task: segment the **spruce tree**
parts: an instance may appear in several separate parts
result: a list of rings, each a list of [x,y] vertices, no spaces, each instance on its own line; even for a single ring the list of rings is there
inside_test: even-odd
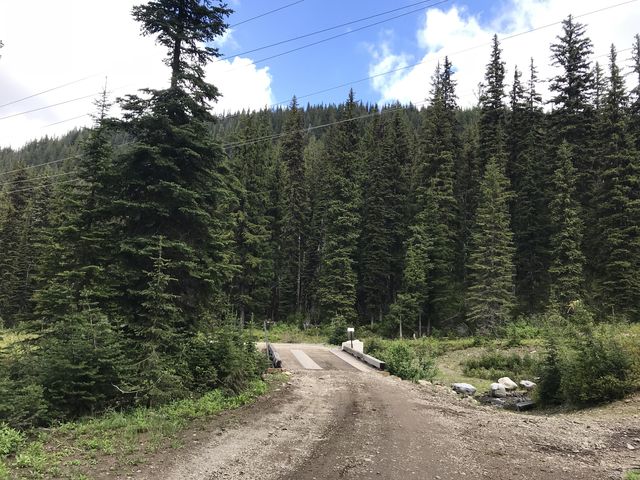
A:
[[[563,309],[571,302],[582,298],[584,290],[583,286],[584,278],[583,273],[585,260],[581,248],[583,229],[583,224],[579,214],[580,208],[576,196],[576,173],[573,164],[571,148],[567,142],[562,142],[558,152],[558,166],[550,182],[554,196],[550,203],[550,265],[549,270],[551,302]]]
[[[514,250],[508,210],[509,189],[502,162],[492,157],[488,163],[482,180],[479,203],[472,232],[470,253],[468,261],[467,320],[473,330],[483,333],[493,332],[509,320],[514,303],[514,269],[513,258]]]
[[[394,298],[400,274],[401,246],[402,238],[405,233],[404,212],[406,204],[404,180],[404,172],[408,159],[402,121],[397,115],[389,117],[382,114],[374,117],[370,124],[362,146],[366,166],[364,176],[362,208],[362,227],[360,235],[359,257],[358,262],[359,280],[358,284],[360,311],[367,320],[371,321],[375,318],[381,318]]]
[[[357,177],[359,138],[356,122],[350,120],[355,117],[356,105],[352,90],[347,101],[340,109],[340,123],[334,125],[328,135],[326,143],[326,192],[323,204],[325,229],[321,249],[321,261],[318,282],[318,295],[321,313],[325,321],[331,321],[340,324],[344,322],[350,323],[356,321],[356,276],[355,265],[360,221],[359,217],[360,195]]]
[[[231,11],[210,1],[184,0],[159,0],[133,8],[133,17],[140,23],[143,35],[154,35],[158,43],[167,49],[166,63],[171,69],[169,88],[161,90],[144,90],[144,96],[130,96],[121,102],[124,115],[123,129],[135,139],[122,154],[117,155],[114,162],[112,215],[119,226],[117,266],[121,273],[122,286],[127,285],[118,302],[124,315],[132,320],[131,329],[138,341],[145,342],[145,336],[137,324],[143,299],[129,293],[143,291],[147,283],[146,271],[153,271],[148,252],[154,248],[157,236],[164,237],[163,254],[169,263],[168,275],[177,280],[168,285],[176,306],[182,313],[177,324],[169,327],[178,330],[192,329],[217,308],[222,287],[230,277],[229,222],[226,210],[232,202],[228,166],[221,148],[208,134],[208,123],[214,119],[209,112],[209,103],[217,98],[217,88],[204,80],[204,65],[220,54],[206,43],[223,33],[226,27],[224,19]]]
[[[515,260],[516,270],[516,294],[520,311],[529,314],[543,310],[548,298],[548,282],[547,278],[548,264],[548,211],[545,193],[546,158],[540,145],[544,144],[545,135],[543,114],[541,104],[541,97],[536,88],[537,78],[535,67],[531,59],[529,80],[526,88],[520,83],[520,75],[516,74],[511,95],[511,108],[509,124],[509,162],[514,195],[511,206],[513,231],[516,250]]]
[[[308,201],[305,189],[304,154],[305,143],[304,138],[302,113],[298,106],[297,100],[294,96],[288,110],[284,126],[284,136],[280,149],[280,159],[286,171],[285,198],[286,203],[283,222],[283,243],[282,247],[285,265],[285,301],[290,312],[302,313],[304,292],[303,287],[303,274],[307,244],[305,228],[308,217]]]
[[[612,44],[610,56],[610,65],[608,83],[609,87],[603,99],[603,111],[600,129],[601,140],[599,149],[600,159],[603,169],[599,186],[597,206],[598,236],[598,294],[596,304],[607,314],[621,314],[635,320],[640,319],[640,238],[637,233],[640,222],[640,162],[629,131],[628,99],[622,74],[616,62],[616,50]]]
[[[502,152],[505,142],[505,132],[506,110],[504,99],[505,63],[501,58],[502,52],[497,35],[493,35],[492,48],[490,61],[486,67],[484,84],[482,84],[479,102],[480,106],[479,135],[479,153],[483,166],[494,156],[503,160]]]

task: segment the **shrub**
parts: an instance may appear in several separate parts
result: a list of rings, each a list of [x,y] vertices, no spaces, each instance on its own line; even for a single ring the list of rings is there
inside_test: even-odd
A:
[[[529,354],[520,355],[516,353],[509,354],[498,351],[486,351],[480,357],[467,360],[463,363],[463,371],[466,376],[486,379],[494,381],[502,377],[509,377],[515,379],[526,377],[532,377],[536,369],[536,360]]]
[[[532,319],[519,318],[519,319],[504,326],[501,335],[504,336],[507,341],[507,345],[513,347],[521,345],[523,341],[540,337],[541,333],[541,329],[535,325]]]
[[[547,352],[540,374],[541,378],[537,394],[540,402],[544,404],[567,404],[580,407],[621,399],[636,388],[636,374],[631,353],[620,340],[620,330],[618,326],[606,324],[596,325],[590,313],[582,305],[576,304],[574,313],[567,319],[555,316],[550,323],[545,340]]]
[[[396,341],[391,343],[387,349],[382,354],[381,359],[385,361],[388,371],[392,374],[404,379],[416,382],[421,379],[433,380],[437,372],[434,360],[424,350],[420,351],[411,348],[407,342],[401,341]]]
[[[25,439],[24,434],[10,427],[5,423],[0,423],[0,457],[16,453],[19,447],[23,444]]]
[[[332,320],[328,339],[328,343],[335,345],[340,345],[347,340],[347,323],[345,318],[339,315]]]

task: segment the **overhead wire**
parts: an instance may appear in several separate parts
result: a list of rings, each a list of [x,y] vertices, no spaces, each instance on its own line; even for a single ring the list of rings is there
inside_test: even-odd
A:
[[[76,84],[88,79],[96,77],[101,74],[95,74],[93,75],[87,76],[53,87],[47,89],[24,97],[2,104],[0,107],[1,108],[15,104],[41,95],[47,93]]]
[[[281,45],[331,31],[340,28],[348,26],[395,12],[418,5],[430,2],[434,0],[421,0],[421,1],[410,4],[368,16],[359,18],[354,20],[330,27],[308,33],[270,44],[248,50],[232,55],[224,56],[217,60],[216,62],[227,60],[259,51]]]
[[[363,82],[406,70],[422,65],[425,65],[432,62],[432,60],[424,60],[422,61],[413,63],[361,78],[301,95],[295,95],[298,100],[311,97],[338,89],[352,86]],[[500,38],[500,41],[508,40],[543,29],[561,24],[563,19],[549,24],[513,34]],[[578,15],[574,15],[573,18],[580,18],[636,2],[640,0],[629,0],[627,1],[612,5]],[[490,41],[468,47],[454,52],[446,53],[448,56],[456,55],[491,45]],[[267,108],[272,108],[290,103],[291,99],[271,103]],[[225,119],[233,118],[241,114],[226,115],[220,117]],[[631,50],[629,49],[619,50],[621,51]]]
[[[430,0],[433,3],[392,17],[344,32],[313,42],[257,60],[247,63],[229,70],[227,72],[255,65],[276,58],[314,46],[345,36],[391,21],[438,5],[448,2],[450,0],[441,0],[434,2]]]
[[[306,0],[299,0],[294,2],[266,12],[247,19],[234,24],[229,26],[229,28],[235,28],[238,26],[249,22],[266,16],[272,14],[290,7],[301,3]]]

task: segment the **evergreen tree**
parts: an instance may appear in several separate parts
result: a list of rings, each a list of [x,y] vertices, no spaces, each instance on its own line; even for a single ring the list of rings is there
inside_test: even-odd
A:
[[[143,34],[156,36],[157,42],[167,48],[166,63],[171,67],[170,88],[162,90],[146,90],[144,97],[130,96],[122,102],[125,122],[120,126],[136,140],[125,152],[116,156],[114,164],[112,215],[120,229],[116,260],[126,291],[122,291],[118,302],[123,315],[131,319],[131,329],[136,340],[144,343],[146,339],[138,324],[144,299],[130,292],[144,292],[148,280],[145,272],[152,271],[149,254],[155,247],[157,235],[164,237],[163,254],[169,265],[168,275],[177,280],[168,286],[176,307],[182,313],[177,324],[170,327],[178,331],[194,328],[217,308],[223,286],[229,279],[231,254],[227,232],[231,231],[226,211],[231,203],[230,177],[223,151],[208,135],[208,123],[213,119],[208,109],[209,103],[217,98],[217,89],[205,81],[203,69],[206,63],[218,55],[217,50],[205,45],[225,31],[224,17],[231,12],[208,1],[188,0],[159,0],[133,8],[133,17],[141,23]]]
[[[305,262],[306,244],[306,236],[305,227],[308,216],[308,203],[305,190],[304,155],[304,146],[303,118],[298,106],[297,100],[294,96],[289,107],[286,118],[284,128],[285,135],[281,144],[280,159],[286,171],[286,205],[284,215],[283,231],[284,243],[282,247],[285,257],[285,285],[288,285],[285,302],[289,307],[289,311],[301,314],[303,306],[303,271]]]
[[[597,205],[598,233],[598,276],[599,284],[597,305],[605,312],[625,315],[635,320],[640,319],[640,238],[637,233],[640,223],[640,163],[629,132],[628,99],[622,74],[616,62],[616,50],[612,45],[610,57],[609,89],[604,96],[602,122],[599,130],[601,135],[600,152],[603,167]]]
[[[515,259],[516,271],[516,293],[520,311],[530,314],[544,309],[548,298],[548,212],[545,191],[545,165],[547,160],[540,145],[544,144],[545,134],[541,98],[536,88],[537,82],[536,70],[532,60],[530,66],[530,76],[526,90],[520,82],[520,73],[516,74],[511,95],[511,107],[509,129],[509,151],[511,178],[514,195],[511,207],[513,232],[516,251]]]
[[[509,320],[514,303],[514,286],[513,282],[514,272],[513,258],[514,250],[509,222],[508,201],[508,181],[504,174],[504,168],[499,161],[492,157],[487,165],[481,186],[480,198],[471,239],[471,246],[468,263],[469,285],[467,292],[467,319],[473,330],[486,333],[493,331]]]
[[[362,229],[360,235],[359,259],[358,263],[359,277],[359,295],[360,311],[365,318],[372,322],[375,317],[381,319],[395,295],[400,274],[401,250],[402,237],[405,233],[404,214],[406,203],[404,181],[404,170],[408,160],[405,137],[401,120],[397,114],[389,118],[383,117],[383,113],[374,117],[370,124],[362,146],[366,166],[364,176],[362,211]]]
[[[357,180],[358,150],[359,146],[357,124],[353,121],[349,121],[355,117],[356,105],[353,91],[351,91],[346,104],[341,107],[339,118],[342,122],[333,126],[327,137],[326,152],[326,175],[325,179],[327,191],[324,201],[324,218],[325,228],[321,253],[321,262],[318,283],[318,295],[321,313],[326,320],[351,323],[356,320],[356,276],[355,265],[358,239],[360,196]]]
[[[505,132],[506,110],[504,99],[505,62],[501,59],[502,51],[497,36],[494,34],[490,61],[486,67],[484,84],[482,84],[479,102],[480,106],[479,135],[479,153],[483,166],[494,156],[503,160],[502,154],[505,142]]]
[[[551,299],[553,303],[563,308],[571,302],[582,298],[584,275],[583,277],[584,258],[581,248],[583,226],[579,212],[579,205],[576,199],[576,186],[575,169],[573,165],[571,148],[567,142],[562,142],[558,152],[559,165],[551,181],[552,190],[556,193],[550,204],[550,254],[551,262],[549,270]]]
[[[265,112],[249,115],[239,139],[239,145],[234,148],[232,160],[234,174],[237,179],[236,206],[233,212],[234,226],[234,263],[237,267],[232,283],[232,296],[238,312],[240,325],[244,326],[247,315],[252,313],[261,318],[266,317],[273,266],[273,252],[269,240],[271,236],[269,219],[267,215],[267,204],[269,200],[269,192],[267,182],[267,168],[270,163],[269,150],[264,143],[250,140],[267,136],[272,132]]]

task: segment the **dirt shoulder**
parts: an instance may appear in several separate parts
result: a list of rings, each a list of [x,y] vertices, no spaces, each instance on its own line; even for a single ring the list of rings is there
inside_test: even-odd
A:
[[[270,479],[303,480],[342,478],[375,479],[457,479],[461,477],[480,478],[508,475],[510,479],[620,479],[623,471],[640,463],[640,397],[605,408],[567,414],[548,415],[520,414],[501,411],[461,399],[444,387],[416,385],[379,374],[353,371],[301,371],[295,373],[286,386],[254,405],[223,415],[184,436],[186,447],[171,454],[164,453],[150,459],[150,466],[136,471],[114,473],[104,478],[169,479]]]

